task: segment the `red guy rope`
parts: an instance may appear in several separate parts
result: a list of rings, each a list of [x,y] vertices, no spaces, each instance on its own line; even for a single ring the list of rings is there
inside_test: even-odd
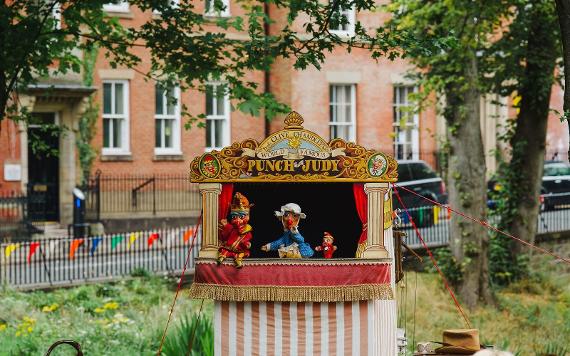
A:
[[[503,231],[491,225],[486,221],[480,220],[465,214],[450,207],[439,203],[433,200],[419,194],[407,188],[399,186],[395,184],[393,185],[398,188],[406,191],[424,199],[425,200],[444,208],[455,213],[456,214],[461,216],[466,219],[473,221],[479,224],[500,234],[510,238],[518,242],[534,249],[540,252],[551,256],[568,264],[570,264],[570,260],[547,250],[530,243],[522,239]]]
[[[167,331],[169,324],[171,320],[175,305],[182,285],[184,274],[187,268],[193,247],[194,247],[196,238],[202,221],[202,214],[200,214],[192,239],[184,265],[183,269],[177,288],[174,298],[173,302],[169,311],[168,319],[162,336],[160,345],[156,356],[160,356],[161,354]]]
[[[422,244],[426,250],[434,266],[441,277],[443,281],[445,286],[453,300],[459,312],[460,313],[469,329],[471,329],[471,324],[467,316],[463,310],[460,304],[449,285],[449,284],[443,273],[440,269],[431,251],[425,242],[420,232],[410,214],[407,208],[403,202],[401,198],[397,189],[394,189],[397,198],[403,208],[409,219],[416,233]]]

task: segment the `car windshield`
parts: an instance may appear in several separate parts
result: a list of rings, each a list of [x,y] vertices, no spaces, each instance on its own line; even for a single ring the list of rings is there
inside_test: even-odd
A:
[[[561,176],[570,175],[570,165],[564,164],[565,163],[561,163],[557,164],[553,164],[545,165],[544,172],[544,176]]]
[[[402,163],[398,165],[398,180],[401,181],[419,180],[424,179],[437,178],[436,173],[426,164],[422,162],[414,162],[412,163]]]

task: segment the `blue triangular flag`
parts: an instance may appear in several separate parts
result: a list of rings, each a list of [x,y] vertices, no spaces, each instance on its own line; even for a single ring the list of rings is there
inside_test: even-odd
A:
[[[101,236],[92,240],[92,244],[90,252],[91,256],[93,256],[95,251],[97,248],[99,244],[102,240]]]
[[[402,215],[402,220],[403,224],[408,224],[409,222],[409,216],[407,212],[404,212]]]

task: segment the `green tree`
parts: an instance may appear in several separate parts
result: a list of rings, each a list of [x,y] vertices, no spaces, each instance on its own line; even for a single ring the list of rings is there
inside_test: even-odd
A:
[[[564,84],[564,118],[568,121],[570,114],[570,74],[567,69],[570,65],[570,0],[556,0],[556,9],[558,17],[560,29],[561,40],[563,47],[563,56],[564,66],[566,69],[564,72],[565,76]],[[570,161],[570,148],[568,158]],[[570,131],[570,124],[569,126],[569,133]]]
[[[397,30],[415,31],[413,35],[427,40],[452,35],[456,45],[433,55],[410,55],[411,61],[420,69],[415,75],[425,97],[434,92],[442,99],[442,113],[447,125],[447,140],[445,148],[448,155],[447,177],[449,190],[449,203],[467,214],[484,220],[486,215],[486,167],[480,126],[481,76],[479,66],[481,50],[491,44],[492,34],[500,27],[506,3],[502,1],[435,0],[427,2],[420,0],[397,0],[389,7],[393,14],[392,24]],[[487,254],[488,246],[487,230],[482,226],[459,218],[451,220],[450,237],[450,247],[462,273],[462,278],[458,279],[457,288],[464,302],[472,308],[480,301],[488,302],[492,300],[488,282]]]
[[[506,230],[516,236],[533,243],[537,229],[537,222],[545,153],[547,126],[552,88],[555,81],[555,68],[557,61],[561,56],[561,46],[555,4],[547,0],[514,0],[508,14],[509,24],[504,27],[499,39],[485,51],[485,77],[489,85],[488,91],[497,93],[503,96],[519,96],[518,113],[515,119],[510,121],[505,139],[509,146],[507,160],[501,164],[498,174],[502,189],[499,193],[497,213],[501,219],[499,228]],[[521,245],[508,240],[498,242],[510,257],[506,268],[497,268],[498,264],[492,264],[493,275],[498,275],[497,282],[503,283],[515,277],[521,266],[518,266],[518,257],[521,251]]]
[[[201,11],[196,11],[195,1],[182,1],[176,7],[168,0],[133,0],[128,3],[145,11],[159,11],[161,16],[153,16],[151,20],[139,27],[123,28],[117,18],[107,16],[102,7],[108,0],[75,1],[57,0],[36,1],[6,1],[0,4],[0,119],[17,117],[17,93],[41,78],[71,71],[79,72],[81,67],[80,50],[96,46],[108,56],[114,66],[136,67],[142,60],[130,50],[136,47],[144,47],[151,55],[151,69],[143,74],[154,78],[181,83],[182,88],[197,88],[203,90],[206,81],[223,77],[231,98],[236,100],[239,111],[258,116],[263,109],[268,118],[288,110],[286,106],[276,101],[272,94],[259,91],[259,83],[245,81],[244,73],[267,70],[277,58],[294,58],[294,68],[301,69],[313,66],[319,69],[327,54],[337,47],[369,49],[373,58],[384,56],[394,58],[406,53],[428,53],[439,46],[435,43],[421,43],[403,32],[393,33],[384,28],[366,29],[357,21],[354,36],[346,39],[328,31],[332,25],[347,24],[347,19],[339,14],[339,10],[352,7],[359,11],[374,11],[376,7],[374,0],[336,0],[329,2],[313,0],[273,0],[237,2],[245,11],[245,15],[226,18],[205,17]],[[275,23],[266,10],[270,6],[286,10],[286,20],[270,34],[266,30],[266,25]],[[246,36],[239,40],[226,35],[223,31],[228,29],[243,31]],[[53,16],[54,10],[60,11],[63,22],[59,28]],[[293,21],[302,21],[302,32],[294,31]],[[222,1],[214,1],[214,8],[219,11],[223,8]],[[190,123],[199,118],[192,117]]]
[[[85,1],[53,1],[3,1],[0,5],[0,121],[7,117],[14,119],[19,118],[18,103],[18,92],[42,78],[73,72],[81,72],[81,59],[79,53],[89,48],[96,42],[116,55],[116,62],[128,65],[134,63],[135,57],[128,53],[128,33],[115,18],[106,17],[102,9],[103,0]],[[66,19],[63,27],[59,25],[58,12]]]

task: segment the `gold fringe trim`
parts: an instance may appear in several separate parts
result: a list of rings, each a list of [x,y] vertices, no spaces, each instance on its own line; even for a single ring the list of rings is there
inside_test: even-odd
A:
[[[291,302],[335,302],[369,300],[393,300],[394,298],[392,289],[390,284],[371,284],[348,286],[328,286],[324,287],[304,286],[242,286],[220,285],[200,283],[193,283],[189,292],[190,298],[195,299],[210,299],[224,301],[233,301],[237,302],[258,301]]]

